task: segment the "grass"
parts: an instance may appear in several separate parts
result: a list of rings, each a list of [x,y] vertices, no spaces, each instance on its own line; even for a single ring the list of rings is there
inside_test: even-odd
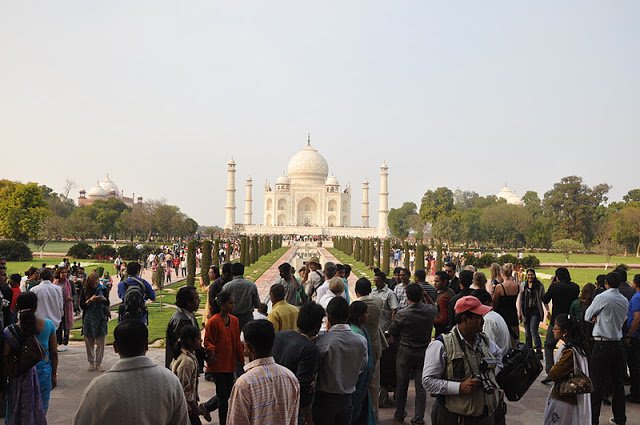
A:
[[[81,264],[85,269],[85,273],[90,273],[99,266],[104,267],[105,272],[109,272],[112,276],[116,274],[115,269],[112,262],[87,259],[78,259],[66,257],[46,258],[41,259],[35,257],[29,261],[7,261],[7,273],[10,274],[17,273],[21,275],[32,266],[40,268],[44,262],[50,267],[59,264],[63,258],[68,258],[72,265],[74,261]]]
[[[606,264],[606,258],[600,254],[579,254],[571,254],[569,258],[569,263],[580,264]],[[530,254],[534,255],[539,259],[541,263],[565,263],[564,255],[560,253],[534,252],[525,252],[524,255],[528,255]],[[628,256],[615,256],[611,257],[609,264],[612,265],[624,263],[625,264],[636,264],[640,263],[640,258],[636,258],[633,254]],[[509,253],[517,256],[516,252]]]
[[[353,257],[348,255],[337,249],[333,248],[326,248],[340,263],[345,264],[349,264],[352,268],[352,273],[359,277],[365,277],[373,282],[374,274],[372,270],[362,262],[356,261]]]
[[[70,242],[60,241],[51,241],[46,244],[44,248],[44,252],[48,252],[66,254],[71,246],[75,245],[78,242],[68,241]],[[34,254],[34,256],[39,255],[41,245],[31,242],[27,244],[28,246]]]

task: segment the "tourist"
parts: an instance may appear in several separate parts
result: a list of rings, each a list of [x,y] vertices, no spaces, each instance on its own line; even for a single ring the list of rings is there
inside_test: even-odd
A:
[[[52,321],[37,318],[36,314],[38,299],[36,293],[25,293],[20,296],[17,301],[19,312],[18,322],[5,328],[3,352],[4,364],[8,362],[11,355],[22,348],[22,341],[32,336],[38,337],[38,332],[43,335],[39,338],[46,339],[48,352],[45,352],[45,358],[36,365],[16,376],[9,376],[6,392],[6,408],[5,425],[12,425],[26,424],[37,425],[46,424],[46,411],[48,407],[50,390],[56,384],[57,362],[57,354],[50,354],[56,351],[55,327]],[[49,359],[49,365],[39,364]],[[41,380],[44,385],[41,390],[40,386]],[[38,368],[42,371],[39,375]]]
[[[73,425],[133,424],[148,425],[189,425],[189,420],[185,395],[181,383],[175,375],[165,368],[158,365],[150,358],[145,356],[148,346],[148,329],[139,319],[126,319],[115,327],[113,349],[121,357],[109,371],[94,379],[83,392],[78,409],[73,419]]]
[[[487,289],[490,294],[494,294],[495,288],[498,284],[503,282],[502,271],[500,264],[496,263],[492,263],[490,266],[490,272],[491,276],[490,283],[489,287]]]
[[[165,279],[166,283],[171,284],[172,282],[172,274],[171,261],[170,259],[167,263],[167,267],[165,269],[165,273],[166,277]]]
[[[390,283],[389,281],[388,284],[389,285],[391,289],[395,291],[395,287],[400,284],[401,284],[400,273],[402,269],[402,267],[395,267],[393,271],[393,277]]]
[[[394,267],[398,267],[401,257],[401,250],[399,249],[395,249],[393,255],[393,263]]]
[[[594,297],[607,290],[606,289],[605,286],[606,274],[600,274],[596,276],[596,281],[595,286],[596,284],[596,289],[594,293]]]
[[[40,282],[40,269],[32,266],[25,273],[27,277],[26,281],[21,282],[21,291],[23,292],[31,290],[33,287],[37,286]]]
[[[449,323],[449,301],[455,296],[455,292],[449,287],[449,275],[444,271],[437,271],[434,276],[434,283],[437,290],[437,294],[435,302],[438,312],[436,318],[434,319],[435,337],[437,337],[441,334],[447,331]]]
[[[483,317],[484,322],[483,329],[484,334],[488,337],[500,347],[503,358],[512,346],[512,337],[510,329],[501,315],[493,310],[493,303],[492,297],[485,289],[473,291],[473,296],[479,299],[482,304],[492,308],[492,310],[485,314]]]
[[[549,311],[549,306],[542,301],[545,294],[545,290],[543,285],[539,280],[534,269],[530,268],[526,270],[526,280],[521,285],[520,308],[519,320],[524,323],[525,333],[525,344],[535,349],[539,359],[542,359],[542,343],[539,331],[539,326],[545,316],[545,310]]]
[[[407,269],[401,268],[399,272],[399,281],[394,290],[398,303],[398,312],[407,307],[408,305],[407,297],[406,292],[406,287],[410,282],[411,272]]]
[[[323,283],[325,279],[322,270],[320,269],[320,265],[318,257],[311,257],[307,262],[308,269],[306,273],[306,284],[305,288],[308,298],[314,301],[316,301],[318,298],[316,293],[318,289]]]
[[[146,325],[148,322],[148,313],[144,303],[147,300],[155,301],[156,296],[155,292],[149,282],[144,279],[140,276],[141,266],[137,261],[131,261],[126,267],[127,278],[119,282],[117,290],[119,298],[123,301],[119,313],[118,320],[121,321],[131,318],[137,319]],[[126,295],[131,285],[140,288],[142,295],[141,305],[129,305]]]
[[[351,303],[348,285],[348,280],[346,276],[346,269],[345,265],[340,264],[336,264],[336,276],[337,276],[343,280],[343,283],[345,288],[344,293],[345,291],[345,298],[349,304]]]
[[[179,256],[176,255],[173,260],[173,266],[176,278],[177,280],[178,278],[180,265],[181,263]]]
[[[364,302],[367,306],[367,320],[364,325],[368,332],[372,347],[372,351],[373,371],[369,387],[369,394],[375,417],[377,421],[378,415],[378,405],[380,385],[380,359],[383,349],[388,347],[386,339],[380,328],[380,323],[383,307],[383,303],[381,299],[372,295],[372,284],[367,278],[363,277],[357,280],[355,287],[355,293],[358,301]]]
[[[39,318],[51,320],[57,329],[60,327],[64,312],[64,301],[62,288],[52,283],[53,274],[51,268],[45,268],[40,273],[41,282],[30,290],[38,296],[38,305],[36,313]]]
[[[329,289],[319,300],[318,303],[326,310],[331,300],[336,297],[343,297],[344,289],[344,285],[341,279],[335,276],[328,281],[327,281]],[[326,332],[329,328],[328,321],[328,317],[325,317],[323,323],[322,332]]]
[[[275,332],[272,325],[269,321],[259,320],[248,323],[243,329],[246,347],[249,359],[249,363],[244,367],[245,373],[238,378],[233,388],[229,402],[229,410],[227,420],[228,425],[250,424],[271,425],[294,425],[298,423],[298,414],[300,398],[300,386],[293,372],[275,362],[272,356],[272,349],[275,337]]]
[[[68,346],[70,331],[73,327],[74,317],[74,290],[68,278],[68,269],[59,267],[54,274],[54,279],[53,283],[61,288],[63,293],[63,316],[57,331],[58,345],[58,352],[64,352],[68,350]]]
[[[196,350],[200,348],[202,343],[200,330],[196,326],[190,325],[185,325],[179,331],[179,335],[174,348],[173,357],[170,366],[171,371],[177,376],[181,383],[185,395],[189,419],[191,425],[202,425],[199,416],[202,416],[209,422],[212,420],[208,410],[204,406],[199,404],[198,385],[198,361],[195,354]]]
[[[624,296],[629,300],[635,295],[635,291],[632,287],[627,281],[628,273],[627,275],[628,266],[622,264],[615,267],[614,271],[618,273],[620,277],[620,285],[618,289],[620,293]]]
[[[183,278],[187,276],[187,256],[185,255],[183,255],[181,260],[180,261],[181,277],[183,277]],[[176,272],[176,277],[177,275],[177,270]]]
[[[574,318],[581,328],[584,334],[589,338],[592,334],[594,324],[591,322],[584,321],[584,314],[594,298],[594,293],[596,288],[593,283],[587,283],[582,288],[578,299],[573,301],[570,307],[569,314]]]
[[[9,283],[12,293],[11,301],[9,306],[10,314],[10,320],[8,324],[12,324],[17,322],[17,312],[16,308],[17,298],[22,292],[20,289],[20,284],[21,278],[20,274],[14,273],[9,278]]]
[[[211,282],[207,290],[207,295],[208,313],[204,321],[206,321],[215,314],[219,312],[219,305],[216,301],[216,298],[226,283],[230,282],[233,278],[232,267],[232,263],[225,263],[222,265],[221,274]],[[214,265],[209,272],[210,280],[215,274]]]
[[[350,424],[375,424],[376,420],[371,399],[369,392],[369,386],[375,365],[372,350],[372,344],[367,330],[365,326],[368,320],[368,308],[367,304],[361,301],[355,301],[349,305],[349,317],[348,322],[353,332],[364,337],[367,342],[367,356],[368,360],[367,367],[359,374],[355,390],[351,396],[352,412]]]
[[[330,280],[336,277],[337,271],[337,267],[335,263],[331,262],[326,262],[324,266],[324,282],[316,290],[316,299],[318,303],[322,304],[321,300],[325,294],[329,291],[329,284]],[[344,282],[343,284],[343,291],[344,289]],[[326,308],[326,304],[324,307]]]
[[[265,303],[260,303],[257,308],[253,313],[253,320],[268,320],[268,305]]]
[[[543,425],[591,425],[591,400],[589,394],[569,395],[559,393],[559,384],[573,375],[575,369],[580,369],[585,375],[589,376],[588,353],[588,342],[577,321],[568,314],[557,315],[552,331],[556,340],[560,340],[564,343],[555,355],[555,361],[547,376],[555,383],[549,394],[545,407]],[[593,423],[598,424],[597,418]]]
[[[472,284],[471,288],[475,290],[487,290],[486,285],[488,281],[484,273],[478,271],[474,271]]]
[[[365,338],[352,332],[350,327],[347,323],[349,316],[349,305],[343,297],[334,297],[327,306],[327,324],[330,330],[317,338],[316,343],[320,352],[320,361],[316,383],[316,392],[312,409],[313,424],[318,425],[340,425],[350,423],[352,412],[351,396],[354,392],[359,375],[368,366],[367,343]]]
[[[577,284],[571,281],[569,269],[562,267],[556,269],[554,277],[548,289],[542,299],[542,303],[546,305],[550,302],[554,304],[552,310],[547,312],[547,318],[549,322],[549,326],[547,330],[544,345],[545,370],[548,374],[553,364],[553,352],[558,342],[555,338],[551,330],[553,326],[555,318],[560,314],[564,314],[568,315],[571,303],[578,298],[580,290]],[[546,384],[551,382],[548,378],[541,381]]]
[[[626,397],[627,401],[634,403],[640,403],[640,274],[635,274],[633,281],[634,287],[636,292],[629,304],[627,323],[627,331],[625,338],[626,351],[629,369],[630,379],[630,393]]]
[[[462,270],[459,274],[459,278],[456,278],[459,288],[458,292],[450,298],[448,305],[448,330],[450,330],[455,326],[456,322],[455,305],[457,301],[463,297],[467,296],[472,294],[474,290],[470,288],[473,280],[473,272],[466,270]],[[449,287],[451,290],[451,282],[449,282]],[[451,273],[447,272],[450,277]]]
[[[397,312],[398,304],[395,293],[388,287],[386,275],[382,272],[376,272],[374,280],[375,288],[372,293],[372,297],[379,298],[382,302],[382,312],[380,318],[380,329],[385,333],[388,329]]]
[[[181,329],[186,326],[193,326],[198,328],[197,320],[195,314],[198,310],[200,301],[198,292],[194,286],[184,286],[179,289],[176,295],[176,299],[175,304],[177,308],[168,323],[166,331],[165,350],[165,367],[170,368],[171,362],[177,357],[176,347]]]
[[[244,350],[240,338],[239,320],[231,313],[234,309],[234,300],[230,292],[221,292],[218,296],[217,301],[221,310],[209,319],[205,327],[204,347],[206,351],[206,358],[207,372],[212,374],[216,385],[216,393],[219,405],[219,420],[221,425],[225,424],[227,419],[228,403],[234,381],[234,372],[239,364],[244,364]]]
[[[8,279],[6,267],[6,263],[2,263],[0,266],[0,290],[1,298],[3,299],[1,312],[0,319],[2,319],[2,324],[4,325],[2,329],[12,323],[12,316],[10,307],[12,300],[13,296],[13,292],[8,282]]]
[[[273,324],[275,331],[288,330],[292,330],[296,328],[296,325],[298,313],[298,308],[288,303],[285,298],[286,296],[286,292],[285,287],[281,284],[277,283],[271,286],[269,294],[272,302],[273,303],[272,308],[268,315],[267,319]]]
[[[82,317],[82,334],[84,339],[89,367],[88,371],[102,371],[101,366],[104,354],[106,336],[108,331],[108,322],[110,317],[109,304],[109,299],[97,290],[99,285],[99,279],[97,274],[93,273],[87,278],[80,296],[80,306],[83,312]]]
[[[300,291],[301,286],[291,271],[294,271],[292,267],[289,263],[284,263],[278,266],[279,274],[279,279],[274,283],[283,285],[285,292],[285,299],[287,303],[293,306],[300,306],[306,299],[306,295],[302,297]],[[272,305],[274,302],[272,298]]]
[[[300,386],[300,399],[298,424],[311,423],[311,404],[313,397],[313,387],[319,362],[319,349],[313,341],[317,335],[321,327],[325,311],[320,305],[313,302],[307,302],[300,307],[297,322],[298,330],[281,331],[276,333],[273,348],[273,356],[276,363],[286,367],[295,374]]]
[[[519,320],[517,306],[517,301],[520,291],[520,287],[513,278],[513,263],[506,263],[502,265],[502,275],[503,281],[494,287],[493,300],[494,311],[501,315],[511,330],[514,346],[519,340]]]
[[[429,344],[433,327],[433,322],[437,314],[435,305],[422,303],[423,291],[418,284],[409,284],[406,288],[408,306],[398,312],[389,329],[389,333],[400,341],[396,361],[396,389],[395,393],[396,405],[396,410],[394,414],[394,421],[402,422],[406,415],[405,411],[409,381],[413,378],[415,387],[415,409],[411,424],[423,424],[426,405],[426,394],[421,383],[421,379],[425,350]]]
[[[495,386],[495,376],[502,367],[501,349],[482,333],[483,316],[491,310],[489,306],[482,305],[478,299],[472,296],[464,296],[455,303],[456,324],[450,333],[442,335],[430,343],[426,351],[422,378],[422,382],[425,390],[438,396],[431,412],[431,424],[451,424],[470,423],[480,425],[492,425],[499,402],[499,392],[496,387],[490,394],[482,390],[480,379],[475,376],[483,364],[483,376]],[[454,362],[462,365],[459,369],[452,366]],[[477,365],[472,368],[471,364]]]
[[[624,378],[626,364],[622,340],[622,328],[627,318],[629,303],[626,297],[619,292],[618,288],[621,282],[619,272],[612,272],[606,275],[605,285],[607,290],[594,298],[584,315],[584,320],[590,322],[595,320],[592,336],[594,341],[590,360],[591,378],[593,382],[593,390],[591,397],[592,423],[597,425],[600,414],[602,399],[610,389],[612,396],[612,409],[613,413],[612,424],[626,424]]]
[[[416,283],[423,289],[424,299],[426,303],[434,304],[437,297],[437,291],[435,287],[426,281],[426,272],[423,268],[415,271],[414,276],[415,283]],[[430,300],[429,302],[427,298]]]
[[[117,275],[121,280],[123,277],[121,273],[121,266],[123,262],[120,255],[118,255],[114,261],[114,267],[117,273]]]
[[[444,266],[444,270],[449,277],[449,286],[457,295],[461,290],[459,283],[459,279],[456,275],[456,268],[455,264],[451,262],[447,262]]]
[[[238,319],[240,329],[243,329],[244,325],[253,319],[253,310],[258,307],[260,302],[258,296],[258,292],[255,283],[243,277],[245,268],[242,263],[232,263],[232,269],[233,279],[224,285],[221,292],[230,292],[234,300],[234,306],[233,315]]]

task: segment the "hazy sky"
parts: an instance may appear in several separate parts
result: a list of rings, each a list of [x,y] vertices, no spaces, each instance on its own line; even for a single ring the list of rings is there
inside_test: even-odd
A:
[[[386,159],[390,169],[390,207],[398,207],[407,199],[419,203],[423,192],[443,185],[495,195],[506,182],[520,194],[533,189],[542,194],[563,176],[580,174],[588,185],[606,182],[612,185],[611,200],[640,185],[637,175],[640,144],[640,1],[497,2],[461,1],[186,1],[6,1],[0,2],[0,140],[4,156],[2,178],[43,183],[60,192],[67,178],[88,189],[107,172],[128,195],[167,199],[202,224],[224,224],[226,163],[232,155],[238,164],[237,222],[243,221],[244,178],[254,177],[254,221],[262,222],[262,187],[267,178],[272,182],[286,169],[289,158],[305,145],[307,130],[341,184],[353,184],[352,223],[360,224],[361,180],[370,179],[372,225],[376,222],[379,165]]]

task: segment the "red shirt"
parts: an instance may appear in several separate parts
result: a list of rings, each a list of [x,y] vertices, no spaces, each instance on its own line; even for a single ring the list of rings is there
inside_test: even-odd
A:
[[[16,305],[18,296],[22,293],[18,285],[17,287],[11,287],[12,293],[12,299],[10,305],[10,310],[11,312],[15,312]]]
[[[236,362],[244,363],[244,349],[240,339],[239,320],[234,316],[229,313],[229,324],[226,326],[222,317],[219,313],[212,316],[205,325],[205,333],[204,346],[206,350],[215,352],[215,360],[212,362],[207,359],[207,372],[230,373],[236,371]]]

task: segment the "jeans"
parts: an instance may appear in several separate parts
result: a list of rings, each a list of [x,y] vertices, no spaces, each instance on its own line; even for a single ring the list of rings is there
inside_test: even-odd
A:
[[[351,394],[335,394],[320,392],[315,394],[312,410],[312,417],[315,425],[338,425],[349,424],[352,416],[352,409]]]
[[[67,315],[63,315],[62,319],[56,332],[57,341],[58,345],[68,345],[69,339],[69,329],[67,329],[65,324],[66,316]]]
[[[608,389],[611,388],[612,398],[612,409],[614,421],[619,425],[624,425],[626,422],[625,405],[625,392],[623,383],[624,371],[624,358],[623,345],[621,341],[594,341],[589,370],[594,389],[591,395],[592,425],[598,425],[603,396],[607,394]]]
[[[626,347],[627,352],[627,356],[630,378],[630,394],[631,398],[638,400],[640,399],[640,338],[631,338],[630,345]]]
[[[233,373],[214,373],[213,374],[216,387],[216,394],[218,398],[219,408],[218,406],[219,421],[220,425],[225,425],[226,423],[228,408],[228,403],[234,382],[234,378]]]
[[[542,319],[537,315],[530,316],[526,316],[524,324],[526,337],[525,344],[533,348],[535,343],[535,349],[538,351],[542,350],[542,343],[541,338],[539,332],[539,325]]]
[[[423,424],[426,405],[426,393],[422,384],[422,372],[424,364],[425,348],[413,348],[400,345],[396,359],[396,390],[395,394],[396,402],[396,410],[394,417],[398,419],[403,419],[406,415],[405,409],[406,405],[409,382],[413,377],[415,388],[415,409],[414,416],[411,422],[415,424]]]
[[[554,324],[552,320],[547,329],[544,345],[545,372],[546,371],[547,375],[554,364],[553,352],[558,342],[559,341],[554,338],[552,329]]]

